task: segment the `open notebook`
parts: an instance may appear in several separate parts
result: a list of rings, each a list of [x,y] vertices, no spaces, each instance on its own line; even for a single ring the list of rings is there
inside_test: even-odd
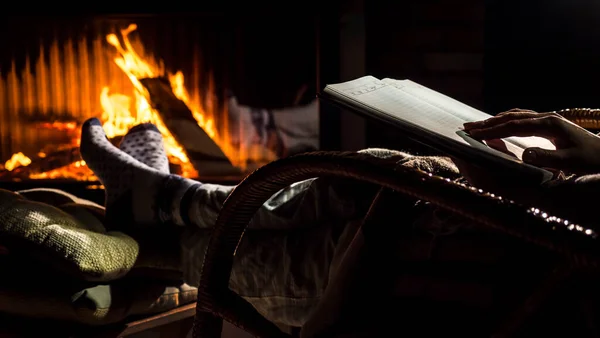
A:
[[[553,174],[546,170],[523,163],[521,160],[524,149],[531,147],[539,147],[547,149],[554,149],[554,145],[545,139],[537,137],[512,137],[504,139],[505,152],[498,151],[471,137],[461,129],[464,123],[483,120],[492,116],[409,80],[380,79],[370,76],[366,76],[354,80],[338,84],[327,85],[320,97],[326,101],[332,102],[364,115],[381,120],[395,126],[408,137],[451,156],[468,161],[475,161],[483,166],[490,165],[544,181],[549,180]]]

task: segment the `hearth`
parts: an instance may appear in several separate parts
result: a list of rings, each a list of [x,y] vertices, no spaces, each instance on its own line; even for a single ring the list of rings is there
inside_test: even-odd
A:
[[[20,18],[11,20],[14,31],[22,30],[17,38],[6,36],[3,42],[10,52],[1,52],[0,75],[0,181],[60,182],[81,181],[93,187],[98,185],[97,179],[81,159],[78,144],[81,124],[90,117],[99,117],[110,140],[115,144],[135,123],[150,122],[156,124],[164,137],[172,172],[194,178],[239,177],[249,170],[287,154],[282,136],[273,126],[273,109],[245,106],[231,90],[232,73],[239,72],[240,56],[222,55],[227,52],[236,52],[236,48],[222,48],[228,44],[243,46],[236,39],[243,22],[233,22],[225,33],[209,24],[219,19],[202,17],[166,18],[159,15],[125,16],[121,15],[76,19],[57,18],[36,23],[39,18]],[[288,102],[288,106],[302,106],[309,120],[318,117],[318,106],[305,97],[314,97],[314,90],[307,90],[305,85],[299,89],[295,102]],[[314,62],[314,46],[305,49],[310,63]],[[312,89],[317,70],[307,79]],[[245,69],[246,74],[259,74],[261,71]],[[308,150],[319,142],[308,140]],[[274,109],[285,111],[286,107],[279,103]],[[318,120],[312,124],[318,136]],[[250,126],[259,116],[260,125]],[[305,68],[299,67],[296,71],[306,73]]]

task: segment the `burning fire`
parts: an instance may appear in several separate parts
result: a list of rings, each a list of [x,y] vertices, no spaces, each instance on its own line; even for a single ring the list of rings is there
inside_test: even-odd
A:
[[[101,102],[103,110],[102,118],[104,121],[103,126],[109,138],[124,135],[134,125],[145,122],[150,122],[155,124],[163,136],[166,150],[171,161],[182,166],[183,176],[191,177],[197,174],[190,162],[184,150],[177,142],[163,122],[158,113],[149,104],[147,91],[138,80],[145,78],[156,78],[164,75],[164,67],[152,64],[139,56],[134,49],[128,37],[130,33],[138,28],[134,23],[127,28],[122,30],[123,47],[115,34],[109,34],[106,39],[121,54],[113,60],[129,78],[135,89],[135,114],[130,113],[131,101],[130,97],[120,94],[109,94],[109,87],[104,87],[101,94]]]
[[[56,121],[51,123],[47,122],[41,123],[40,122],[39,127],[49,129],[53,129],[61,131],[72,131],[77,129],[77,123],[73,122],[60,122]]]
[[[71,179],[78,180],[97,181],[93,174],[90,177],[90,169],[86,165],[85,161],[81,160],[73,163],[64,167],[59,168],[45,172],[37,174],[31,174],[30,177],[32,179]]]
[[[15,168],[19,166],[26,166],[30,164],[31,163],[31,159],[26,156],[21,152],[20,152],[13,154],[11,158],[4,164],[4,168],[9,171],[11,171]]]
[[[167,76],[174,94],[188,106],[198,124],[221,148],[233,164],[243,169],[249,154],[233,147],[227,133],[219,134],[214,124],[214,110],[212,106],[202,107],[199,93],[194,92],[193,98],[188,92],[184,84],[184,74],[180,71],[173,74],[166,73],[162,62],[157,62],[151,55],[141,55],[141,43],[130,40],[129,34],[137,29],[137,25],[133,24],[120,31],[121,41],[116,34],[106,35],[106,41],[115,48],[118,54],[113,60],[129,81],[133,87],[133,93],[128,95],[118,91],[127,87],[122,83],[118,83],[116,92],[111,85],[102,85],[99,94],[99,101],[102,112],[100,118],[107,136],[113,138],[126,134],[129,129],[139,123],[150,122],[155,124],[164,137],[165,146],[170,162],[180,166],[183,176],[192,177],[198,175],[187,156],[185,151],[173,136],[163,122],[159,113],[149,105],[149,95],[139,79],[163,77]],[[51,80],[35,81],[29,70],[29,59],[27,60],[22,82],[26,98],[21,98],[28,107],[33,107],[33,90],[28,88],[39,87],[36,93],[43,105],[48,108],[49,97],[48,82],[59,82],[62,76],[52,73],[57,70],[50,67]],[[84,161],[78,161],[64,167],[41,173],[28,175],[32,179],[71,178],[82,180],[96,180]],[[38,127],[68,132],[73,138],[70,143],[79,146],[79,122],[69,121],[38,123]],[[73,44],[69,41],[65,48],[64,59],[82,67],[91,64],[85,55],[87,51],[86,43],[78,43],[80,54],[73,53]],[[29,166],[33,160],[19,152],[4,164],[4,169],[10,171],[20,166]],[[86,69],[78,80],[75,69],[69,69],[67,73],[65,86],[75,86],[77,80],[86,83],[85,74],[90,75]],[[43,55],[36,65],[36,75],[43,78],[49,69],[44,64]],[[58,47],[54,44],[51,48],[50,60],[59,64]],[[98,62],[102,59],[98,50],[102,50],[98,41],[94,41],[94,60]],[[62,98],[54,98],[54,103],[63,107],[73,103],[62,95]],[[93,116],[93,109],[89,103],[76,103],[77,108],[81,108]],[[207,97],[212,97],[214,86],[210,77],[209,86],[205,93]],[[15,67],[13,63],[12,76],[9,80],[18,82]],[[101,74],[97,74],[97,79],[107,82],[112,80]],[[90,83],[82,85],[84,93],[91,92]],[[47,152],[39,151],[38,158],[46,158]],[[79,62],[73,61],[78,54]],[[226,125],[222,130],[228,130]]]

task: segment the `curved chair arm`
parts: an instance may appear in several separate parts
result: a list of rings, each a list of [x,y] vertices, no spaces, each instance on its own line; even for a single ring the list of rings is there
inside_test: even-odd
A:
[[[600,109],[582,108],[573,108],[571,109],[565,109],[554,112],[560,115],[583,128],[588,129],[600,130]]]
[[[251,218],[267,199],[282,188],[301,180],[317,177],[338,177],[351,178],[379,185],[431,203],[487,227],[499,230],[535,244],[563,254],[569,259],[580,264],[589,264],[596,266],[600,260],[600,246],[595,242],[596,233],[592,230],[583,228],[556,217],[552,217],[535,208],[526,208],[492,194],[414,169],[396,166],[395,163],[366,154],[330,152],[317,152],[298,155],[271,163],[257,170],[240,183],[227,199],[219,215],[205,255],[198,293],[198,300],[193,333],[194,338],[221,337],[222,318],[258,337],[288,337],[273,324],[263,317],[248,303],[228,288],[235,251]]]

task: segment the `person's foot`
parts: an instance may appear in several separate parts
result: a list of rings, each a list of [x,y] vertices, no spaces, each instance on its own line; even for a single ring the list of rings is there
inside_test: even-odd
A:
[[[185,224],[181,219],[180,210],[181,201],[188,190],[200,183],[174,175],[162,172],[145,164],[111,144],[107,138],[99,120],[94,118],[85,122],[82,128],[81,143],[80,147],[83,158],[105,187],[106,193],[105,207],[108,223],[126,227],[137,226],[157,225],[166,223]]]
[[[142,123],[131,128],[123,138],[119,146],[120,149],[142,163],[163,173],[170,173],[168,157],[167,157],[162,136],[157,127],[151,123]]]

